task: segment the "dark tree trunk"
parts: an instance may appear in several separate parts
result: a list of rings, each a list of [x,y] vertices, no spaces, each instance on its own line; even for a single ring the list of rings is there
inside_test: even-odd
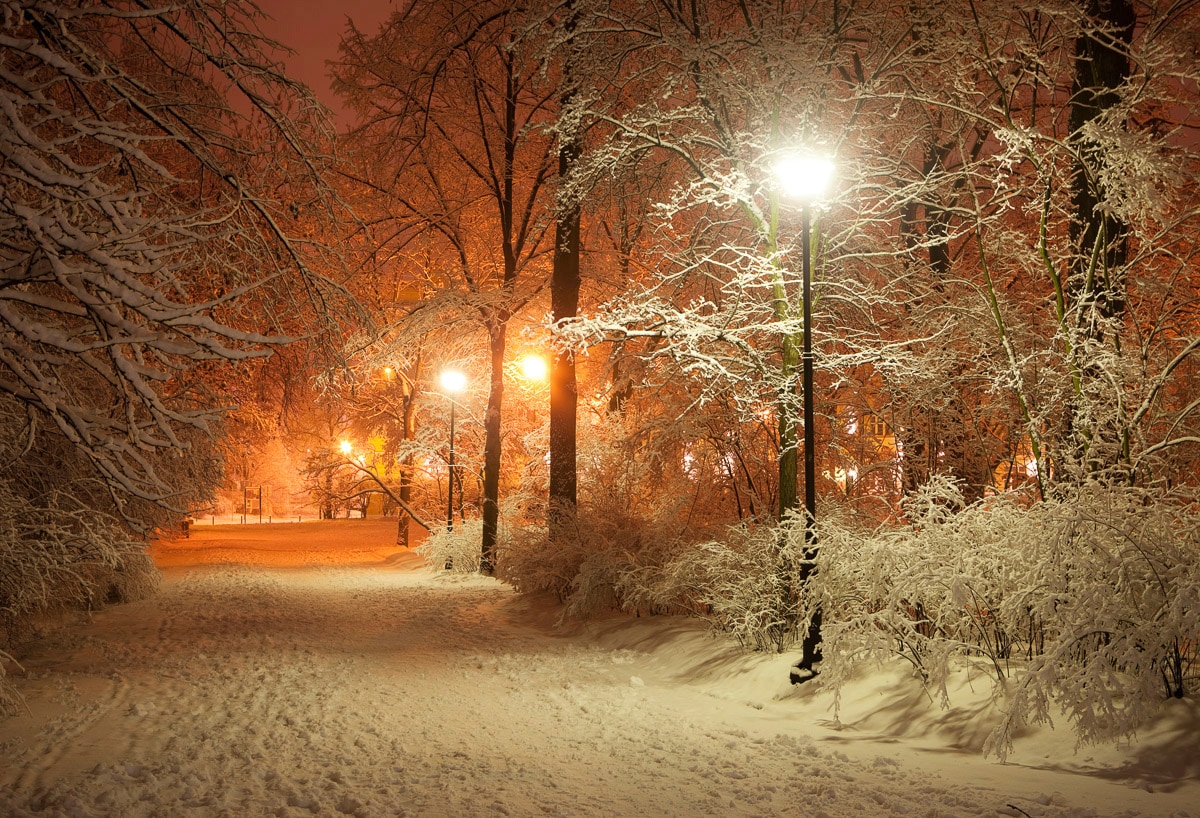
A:
[[[488,317],[490,357],[489,395],[485,418],[485,436],[482,496],[481,573],[488,575],[494,573],[499,515],[498,501],[501,458],[501,425],[504,384],[503,364],[506,347],[506,330],[512,315],[511,308],[506,306],[498,309]],[[507,80],[504,102],[504,161],[498,200],[501,223],[504,266],[503,291],[511,299],[519,271],[517,252],[515,248],[514,179],[519,128],[517,124],[517,78],[512,60],[506,60]]]
[[[413,387],[420,375],[423,355],[418,353],[413,363],[407,379],[400,379],[401,399],[401,437],[403,441],[416,440],[416,391]],[[401,505],[398,517],[397,544],[404,547],[410,547],[409,526],[410,514],[406,509],[411,508],[412,500],[414,456],[410,454],[403,459],[400,469],[398,495]]]
[[[484,421],[485,431],[482,512],[482,548],[480,569],[482,573],[490,575],[494,572],[499,515],[498,503],[499,475],[501,464],[501,424],[504,383],[503,367],[506,345],[506,334],[507,320],[497,322],[492,328],[490,334],[490,353],[491,363],[489,397]]]
[[[577,404],[578,399],[574,356],[569,351],[555,355],[550,376],[550,442],[549,492],[551,536],[556,538],[564,523],[573,516],[577,503],[576,440]],[[580,285],[580,217],[578,205],[573,205],[559,214],[553,263],[552,284],[552,307],[554,321],[577,316]],[[578,144],[570,143],[560,149],[560,177],[565,178],[579,151]]]
[[[1067,288],[1075,328],[1094,341],[1104,342],[1107,320],[1123,313],[1125,306],[1121,269],[1126,259],[1126,226],[1103,206],[1107,195],[1099,173],[1105,159],[1099,147],[1085,138],[1085,127],[1102,118],[1120,99],[1119,90],[1130,75],[1128,52],[1137,18],[1131,0],[1078,0],[1090,26],[1076,41],[1075,74],[1071,100],[1069,141],[1075,151],[1075,162],[1071,179],[1073,212],[1070,226],[1071,258]],[[1117,465],[1123,457],[1118,419],[1112,414],[1077,405],[1066,414],[1066,440],[1075,474],[1095,473]],[[1081,378],[1101,377],[1086,361],[1079,362]]]
[[[549,532],[552,540],[561,540],[566,525],[573,519],[577,504],[577,391],[575,362],[572,352],[561,352],[555,356],[550,373],[549,474]],[[561,136],[558,154],[559,161],[558,176],[560,184],[551,285],[552,314],[555,322],[577,316],[580,286],[580,209],[578,197],[566,192],[569,176],[581,152],[578,134]],[[569,43],[563,74],[562,110],[568,109],[573,96],[571,47]],[[569,1],[566,5],[567,20],[564,27],[569,41],[574,33],[576,14]]]
[[[1116,314],[1122,306],[1117,282],[1109,276],[1125,261],[1125,225],[1100,207],[1106,193],[1099,179],[1098,169],[1103,158],[1094,147],[1081,140],[1082,129],[1105,114],[1119,99],[1118,89],[1129,77],[1130,68],[1127,53],[1137,18],[1130,0],[1081,0],[1081,5],[1096,29],[1081,36],[1076,45],[1075,75],[1070,112],[1070,139],[1077,151],[1072,183],[1074,217],[1071,224],[1073,255],[1071,286],[1073,294],[1087,305],[1094,303],[1104,316]]]

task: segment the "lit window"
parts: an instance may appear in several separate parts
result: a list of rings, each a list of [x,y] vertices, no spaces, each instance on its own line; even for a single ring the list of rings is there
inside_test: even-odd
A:
[[[878,415],[872,414],[865,414],[862,419],[864,427],[868,434],[875,438],[880,438],[887,437],[890,433],[889,427]]]

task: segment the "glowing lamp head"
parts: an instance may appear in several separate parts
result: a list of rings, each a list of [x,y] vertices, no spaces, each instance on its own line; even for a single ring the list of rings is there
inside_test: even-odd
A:
[[[548,373],[548,365],[544,357],[534,354],[529,354],[520,360],[520,366],[523,377],[530,381],[541,381],[546,380]]]
[[[833,178],[834,166],[830,158],[809,154],[794,154],[782,158],[775,165],[775,176],[783,189],[788,196],[807,202],[811,202],[821,198],[828,189]]]
[[[352,450],[352,446],[351,442],[347,440],[343,440],[340,444],[340,448],[341,452],[345,455],[349,455]]]
[[[440,376],[440,382],[442,389],[449,393],[455,394],[461,392],[466,388],[467,382],[466,376],[460,370],[443,370]]]

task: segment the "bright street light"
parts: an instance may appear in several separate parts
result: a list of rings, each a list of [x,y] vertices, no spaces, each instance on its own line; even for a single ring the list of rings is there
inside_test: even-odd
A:
[[[810,548],[815,545],[815,439],[813,394],[813,368],[811,304],[811,205],[829,188],[834,172],[834,165],[828,157],[806,153],[793,153],[782,158],[774,164],[777,180],[789,195],[799,200],[802,218],[802,294],[803,330],[802,375],[805,476],[805,544]]]
[[[467,379],[465,374],[460,371],[452,369],[442,370],[439,380],[442,387],[447,393],[456,394],[462,392],[467,387]]]
[[[821,198],[831,183],[834,172],[834,165],[828,157],[810,154],[793,154],[781,158],[775,165],[775,177],[789,197],[808,203]]]
[[[340,449],[344,455],[349,455],[352,451],[352,446],[351,442],[347,440],[343,440],[340,444]]]
[[[533,381],[543,381],[547,379],[548,373],[548,364],[543,356],[535,354],[528,354],[521,359],[520,364],[520,368],[523,376],[526,380]]]

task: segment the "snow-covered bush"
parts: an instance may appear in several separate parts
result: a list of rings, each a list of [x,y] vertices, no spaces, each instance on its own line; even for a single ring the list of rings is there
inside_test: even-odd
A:
[[[441,526],[433,528],[427,540],[415,549],[431,566],[447,569],[459,574],[479,573],[481,561],[482,521],[477,518],[461,521],[455,521],[452,532]]]
[[[703,481],[694,480],[689,472],[687,453],[681,448],[678,422],[656,405],[650,409],[601,412],[589,418],[588,434],[579,439],[580,484],[578,506],[551,543],[545,521],[544,501],[537,500],[542,490],[532,482],[508,500],[504,515],[512,535],[498,555],[497,574],[524,593],[552,593],[565,604],[564,616],[582,618],[614,610],[636,610],[642,613],[662,613],[690,603],[686,597],[651,599],[638,588],[644,575],[657,575],[660,567],[671,563],[679,550],[702,536],[714,503]]]
[[[501,576],[523,593],[551,593],[564,603],[564,617],[585,618],[613,610],[639,610],[656,614],[668,610],[670,605],[649,601],[638,591],[634,577],[667,559],[676,543],[677,533],[652,516],[643,517],[609,505],[598,508],[583,508],[573,517],[552,545],[545,525],[530,525],[517,528],[501,554],[498,567]]]
[[[1007,716],[994,732],[986,749],[1003,757],[1010,750],[1012,733],[1026,722],[1050,722],[1052,702],[1068,716],[1082,744],[1127,736],[1157,713],[1166,698],[1195,694],[1200,678],[1200,515],[1194,495],[1159,495],[1139,490],[1088,487],[1071,497],[1047,506],[1044,536],[1023,577],[1023,595],[1012,602],[1027,607],[1045,623],[1046,641],[1011,688]]]
[[[796,599],[798,583],[797,568],[803,549],[803,528],[797,516],[780,526],[730,526],[724,537],[680,546],[669,562],[627,573],[620,584],[628,602],[691,612],[710,622],[715,629],[734,635],[742,644],[760,650],[784,650],[799,639],[804,618]]]
[[[948,698],[946,680],[962,661],[984,662],[994,676],[996,696],[1007,698],[1007,714],[990,739],[987,750],[1005,756],[1014,731],[1027,722],[1049,721],[1054,707],[1064,710],[1082,742],[1128,735],[1155,712],[1166,696],[1182,696],[1194,687],[1200,674],[1200,517],[1193,498],[1134,489],[1089,486],[1048,501],[1027,505],[1014,495],[995,496],[964,507],[955,485],[937,478],[907,501],[907,524],[865,532],[835,524],[823,525],[816,588],[824,611],[824,680],[836,688],[864,661],[901,657],[911,662],[944,705]]]
[[[11,646],[19,642],[42,615],[56,611],[97,608],[109,602],[130,601],[152,594],[159,584],[159,574],[146,553],[145,542],[130,539],[116,519],[80,505],[67,497],[47,497],[42,504],[34,504],[0,481],[0,645]],[[11,709],[16,698],[3,688],[4,666],[0,660],[0,711]]]
[[[160,576],[146,552],[146,543],[129,537],[114,519],[90,509],[55,505],[36,506],[0,486],[0,620],[6,643],[11,645],[37,616],[50,610],[75,608],[94,609],[110,602],[130,601],[147,596],[157,588]]]
[[[906,525],[886,524],[873,531],[834,522],[821,524],[817,588],[824,607],[825,675],[834,684],[862,658],[903,657],[944,701],[951,657],[962,655],[982,657],[997,680],[1005,679],[1013,656],[1028,653],[1041,637],[1040,624],[1018,605],[1000,608],[1017,591],[1018,573],[1024,567],[1023,544],[1037,538],[1040,525],[1016,495],[1004,495],[966,508],[957,485],[943,477],[937,477],[905,500]]]

